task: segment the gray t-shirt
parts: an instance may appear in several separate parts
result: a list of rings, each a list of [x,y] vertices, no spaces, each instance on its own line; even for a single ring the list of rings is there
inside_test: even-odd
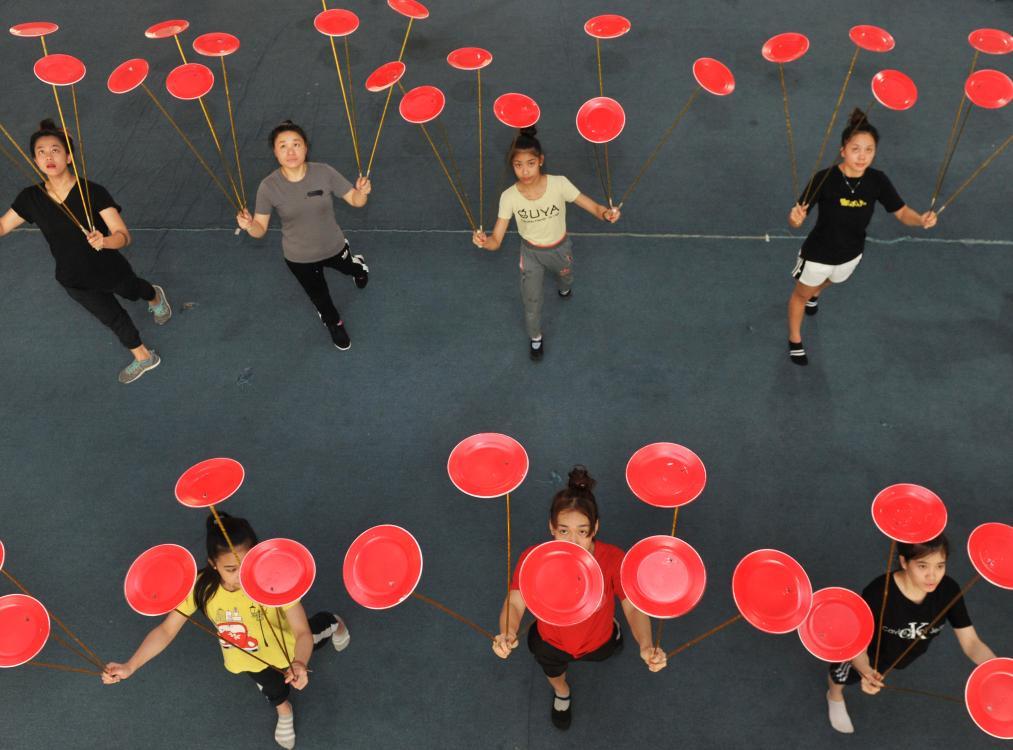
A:
[[[334,216],[333,197],[340,198],[353,189],[353,185],[332,167],[323,163],[308,162],[306,174],[302,180],[294,183],[286,179],[279,168],[261,182],[257,192],[255,214],[269,214],[276,209],[282,224],[282,247],[284,256],[287,260],[298,263],[308,263],[324,260],[337,254],[344,247],[345,237]]]

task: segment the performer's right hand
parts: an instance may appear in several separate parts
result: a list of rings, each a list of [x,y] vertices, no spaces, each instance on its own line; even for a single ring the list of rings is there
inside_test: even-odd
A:
[[[111,684],[115,684],[130,677],[133,672],[127,665],[116,663],[108,663],[105,668],[101,676],[102,682],[107,685]]]
[[[247,230],[250,226],[253,220],[252,216],[248,210],[244,209],[238,213],[236,217],[237,223],[240,229]]]
[[[794,228],[799,228],[806,219],[809,206],[808,204],[795,204],[792,208],[789,217],[789,221]]]
[[[472,237],[473,244],[480,248],[484,248],[487,240],[489,236],[483,231],[479,230],[475,230]]]
[[[505,660],[510,655],[512,651],[518,647],[518,640],[515,634],[511,635],[500,633],[493,639],[492,648],[495,654]]]
[[[862,674],[861,685],[862,691],[868,694],[873,695],[877,694],[885,685],[883,681],[882,674],[877,671],[873,671],[868,674]]]

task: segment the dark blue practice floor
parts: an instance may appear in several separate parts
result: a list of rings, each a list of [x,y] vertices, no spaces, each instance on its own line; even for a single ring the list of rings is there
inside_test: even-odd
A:
[[[549,166],[601,201],[592,155],[572,126],[578,105],[597,92],[593,43],[580,26],[598,12],[622,12],[634,22],[630,35],[603,45],[606,92],[624,103],[629,125],[609,151],[616,193],[621,193],[694,87],[689,67],[697,56],[715,56],[733,68],[738,89],[728,98],[700,96],[612,229],[572,213],[576,264],[575,297],[563,304],[547,289],[544,362],[528,362],[518,290],[515,235],[497,255],[472,248],[464,219],[424,139],[393,113],[384,127],[368,209],[337,211],[356,251],[367,254],[372,280],[363,292],[339,275],[328,276],[353,340],[351,352],[336,352],[282,261],[277,231],[260,242],[232,235],[229,207],[142,92],[115,97],[103,89],[109,70],[129,56],[150,59],[153,91],[176,60],[172,42],[144,39],[146,26],[172,16],[191,20],[185,44],[204,31],[231,30],[244,44],[229,62],[248,192],[273,168],[266,134],[286,116],[305,124],[314,142],[313,158],[355,173],[329,48],[312,26],[313,2],[0,4],[4,25],[48,17],[64,26],[49,47],[80,56],[90,67],[79,93],[91,177],[113,191],[135,236],[128,255],[139,274],[165,286],[177,314],[157,330],[138,303],[129,309],[164,364],[128,388],[114,378],[126,354],[52,280],[52,261],[37,231],[0,239],[0,534],[12,572],[105,659],[124,661],[154,622],[132,613],[122,597],[122,577],[135,556],[154,543],[179,542],[200,555],[204,515],[176,504],[172,490],[179,473],[202,458],[227,454],[245,464],[247,483],[222,509],[251,519],[262,537],[292,536],[313,550],[319,573],[305,606],[342,613],[354,637],[348,651],[317,653],[310,687],[296,702],[298,748],[799,747],[1001,747],[975,727],[962,706],[910,695],[848,693],[856,735],[837,735],[826,721],[823,668],[792,635],[769,637],[739,622],[649,674],[631,648],[606,664],[574,666],[574,727],[563,736],[548,723],[549,689],[527,652],[501,663],[477,634],[418,601],[377,613],[354,605],[341,584],[340,563],[351,540],[370,525],[397,522],[418,536],[426,561],[419,590],[493,630],[503,592],[504,504],[466,498],[451,485],[444,468],[451,447],[481,430],[510,433],[528,449],[531,473],[512,498],[514,551],[545,539],[548,503],[574,462],[598,477],[603,539],[624,547],[670,528],[670,514],[636,501],[622,474],[630,454],[646,443],[668,439],[694,449],[708,466],[707,490],[680,514],[678,534],[701,552],[709,584],[699,607],[664,628],[671,649],[735,614],[729,580],[737,560],[756,547],[782,548],[804,564],[815,586],[862,587],[881,571],[888,544],[872,523],[868,504],[888,484],[913,481],[935,490],[949,506],[952,575],[964,582],[973,572],[963,550],[968,532],[983,521],[1012,521],[1013,225],[1009,210],[1010,153],[1005,154],[947,209],[934,231],[909,230],[877,211],[864,261],[851,281],[825,295],[818,318],[805,321],[810,367],[794,368],[785,357],[784,310],[799,242],[784,220],[793,199],[777,70],[758,55],[764,39],[787,29],[809,34],[813,49],[786,69],[801,172],[809,171],[850,57],[847,29],[856,22],[881,24],[897,37],[895,52],[860,56],[845,108],[868,105],[868,78],[882,67],[900,68],[920,85],[919,103],[908,113],[872,111],[883,136],[878,161],[913,208],[926,208],[971,56],[965,35],[980,26],[1013,27],[1011,2],[708,3],[435,2],[408,42],[408,84],[439,84],[449,95],[443,120],[470,194],[477,193],[473,79],[442,62],[451,48],[479,43],[496,56],[486,75],[486,224],[504,185],[502,158],[512,134],[489,115],[492,97],[516,89],[538,99]],[[24,667],[0,673],[4,748],[272,747],[273,714],[248,681],[225,673],[211,638],[188,627],[168,651],[123,685],[105,688],[94,678]],[[370,144],[383,100],[360,89],[370,70],[397,55],[405,24],[381,2],[357,3],[362,26],[351,39],[360,128]],[[0,122],[23,138],[54,108],[51,95],[30,73],[39,45],[7,36],[0,45],[5,80]],[[1011,130],[1011,110],[973,111],[942,193],[955,189]],[[971,666],[948,633],[895,684],[960,696]],[[1013,652],[1011,594],[981,582],[967,597],[978,633],[1002,656]],[[200,111],[159,94],[200,148],[212,154]],[[11,166],[0,179],[3,200],[12,200],[23,180]],[[208,101],[221,130],[228,119],[217,89]],[[76,664],[51,643],[45,659]],[[1011,74],[1008,56],[981,61]]]

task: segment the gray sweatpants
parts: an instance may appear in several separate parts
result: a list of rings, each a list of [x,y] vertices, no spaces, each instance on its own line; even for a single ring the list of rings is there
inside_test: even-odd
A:
[[[573,262],[571,239],[567,238],[562,243],[551,249],[538,248],[530,245],[522,240],[520,250],[521,294],[525,312],[525,323],[528,335],[532,340],[541,336],[541,314],[544,296],[543,283],[546,269],[556,276],[558,289],[564,293],[571,288],[573,279]]]

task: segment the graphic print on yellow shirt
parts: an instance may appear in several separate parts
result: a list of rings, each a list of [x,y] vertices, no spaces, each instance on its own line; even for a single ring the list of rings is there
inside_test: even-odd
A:
[[[295,640],[284,612],[290,607],[282,608],[279,627],[279,608],[266,607],[262,609],[242,591],[230,592],[219,586],[209,600],[206,612],[220,635],[224,665],[228,671],[235,673],[263,671],[267,666],[247,654],[252,654],[283,670],[289,666],[285,653],[290,657],[294,654]],[[178,609],[186,615],[192,615],[197,609],[192,591],[187,599]],[[284,652],[278,639],[284,637]]]
[[[566,236],[566,203],[574,201],[580,195],[579,191],[564,175],[546,175],[546,187],[542,196],[535,200],[530,200],[520,193],[516,183],[501,194],[498,217],[505,220],[515,217],[519,235],[530,244],[545,247],[557,244]]]

